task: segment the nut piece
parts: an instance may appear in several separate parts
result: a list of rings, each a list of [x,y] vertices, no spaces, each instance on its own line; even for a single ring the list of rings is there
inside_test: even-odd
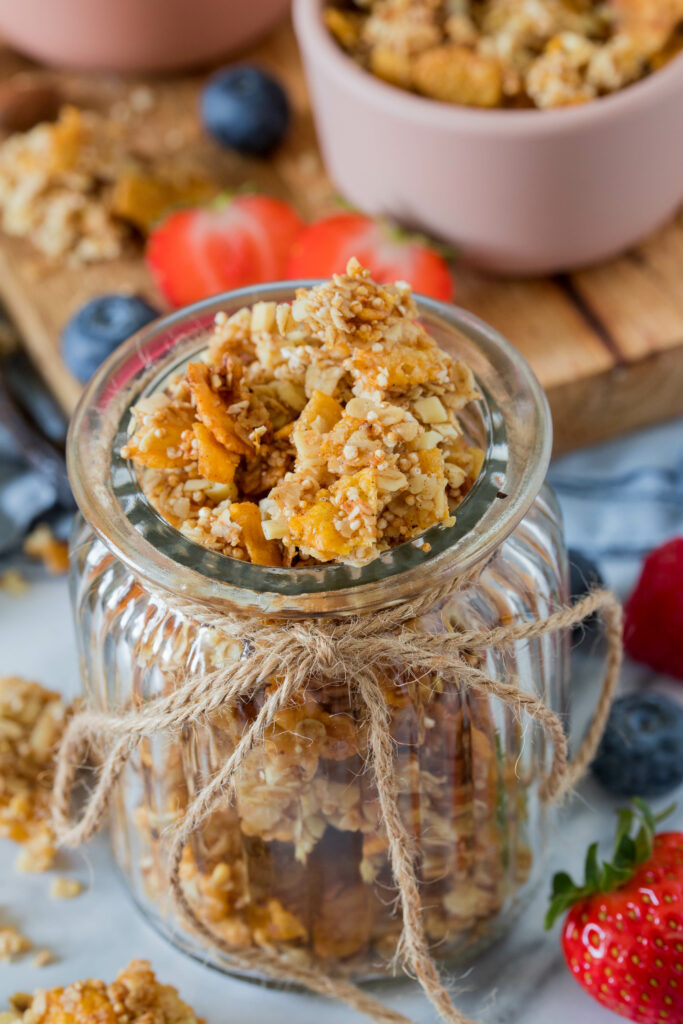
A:
[[[502,74],[500,65],[495,58],[478,54],[464,47],[453,44],[434,48],[418,56],[413,63],[413,81],[416,89],[425,95],[441,101],[486,108],[500,105],[502,98]]]
[[[9,133],[28,130],[39,123],[54,121],[58,114],[61,103],[60,93],[55,87],[43,83],[24,81],[16,77],[0,85],[0,127]]]
[[[75,879],[71,879],[59,876],[52,881],[50,888],[50,896],[54,899],[72,899],[78,896],[83,891],[83,887],[82,883]]]

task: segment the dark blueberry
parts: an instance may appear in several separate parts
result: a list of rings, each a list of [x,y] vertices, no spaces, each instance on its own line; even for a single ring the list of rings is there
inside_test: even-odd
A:
[[[666,697],[656,693],[628,695],[615,701],[597,754],[591,766],[594,774],[606,789],[617,795],[650,797],[666,794],[683,782],[683,707]]]
[[[248,154],[258,156],[266,156],[280,143],[287,131],[291,118],[289,101],[284,90],[277,80],[255,66],[241,65],[219,71],[209,79],[201,94],[201,114],[206,129],[218,142]]]
[[[141,297],[112,294],[100,296],[88,302],[68,322],[62,333],[62,356],[68,368],[82,382],[88,381],[97,368],[116,347],[159,315],[158,311]]]
[[[570,570],[570,587],[572,601],[576,601],[587,595],[591,589],[604,586],[604,581],[596,564],[576,549],[570,549],[568,555]],[[575,641],[579,641],[593,635],[595,633],[598,622],[598,617],[594,615],[574,627],[572,633]]]

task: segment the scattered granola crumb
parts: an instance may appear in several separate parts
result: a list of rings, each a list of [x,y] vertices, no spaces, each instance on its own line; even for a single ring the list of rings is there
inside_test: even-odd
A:
[[[68,543],[55,537],[49,525],[44,523],[39,525],[25,538],[22,551],[30,557],[40,559],[49,573],[56,575],[63,575],[67,573],[69,568],[69,554]]]
[[[55,958],[53,953],[49,950],[45,949],[41,949],[36,952],[32,958],[32,962],[33,966],[40,968],[48,965],[54,962]]]
[[[10,961],[32,949],[32,942],[16,928],[12,926],[0,927],[0,960],[6,961]]]
[[[204,1024],[187,1004],[181,1000],[175,987],[159,983],[147,961],[132,961],[111,984],[91,979],[48,990],[37,990],[32,997],[22,993],[9,1000],[15,1011],[0,1016],[0,1024],[65,1024],[77,1021],[81,1024],[153,1024]]]
[[[53,756],[65,724],[66,710],[59,695],[31,681],[9,676],[0,678],[0,835],[25,845],[17,862],[21,871],[42,872],[51,866],[55,852],[54,839],[50,824],[49,806]]]
[[[13,596],[20,596],[26,593],[29,589],[28,583],[23,575],[16,569],[9,569],[0,575],[0,588]]]
[[[78,896],[83,890],[83,884],[77,880],[59,876],[52,881],[50,888],[50,896],[54,899],[72,899]]]

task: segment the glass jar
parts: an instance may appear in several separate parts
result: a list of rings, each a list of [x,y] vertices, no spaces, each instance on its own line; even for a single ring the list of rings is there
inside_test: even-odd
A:
[[[469,585],[438,601],[410,625],[434,633],[515,623],[547,616],[567,600],[566,556],[558,507],[544,480],[552,444],[549,414],[541,388],[524,360],[500,335],[463,310],[419,299],[420,319],[439,344],[470,364],[483,397],[464,414],[465,431],[487,452],[479,478],[457,510],[455,526],[435,526],[422,537],[429,545],[406,543],[361,568],[335,565],[282,570],[241,562],[195,545],[159,517],[141,491],[133,465],[120,458],[132,405],[201,351],[215,314],[258,301],[288,301],[295,284],[248,289],[202,303],[155,323],[116,352],[90,383],[72,424],[68,466],[82,517],[74,533],[71,587],[87,704],[105,711],[136,709],[172,692],[187,675],[202,674],[242,657],[244,645],[172,608],[175,597],[266,620],[363,616],[468,573]],[[239,772],[233,800],[226,798],[184,848],[181,870],[184,891],[197,916],[237,952],[261,947],[335,975],[367,978],[389,973],[401,928],[386,840],[372,774],[366,770],[368,740],[364,716],[344,678],[311,679],[304,693],[281,712]],[[398,663],[380,682],[390,709],[399,811],[414,842],[426,933],[436,958],[450,962],[469,957],[502,933],[530,894],[542,870],[549,812],[539,795],[539,783],[549,767],[551,751],[539,727],[493,697],[462,687],[455,676],[412,676]],[[193,724],[144,739],[118,781],[112,803],[111,841],[135,900],[156,925],[184,949],[231,971],[230,956],[200,944],[174,913],[168,887],[168,831],[230,753],[277,679],[267,679],[256,693]],[[515,680],[563,717],[568,713],[567,636],[557,633],[478,654],[480,665],[497,680]]]

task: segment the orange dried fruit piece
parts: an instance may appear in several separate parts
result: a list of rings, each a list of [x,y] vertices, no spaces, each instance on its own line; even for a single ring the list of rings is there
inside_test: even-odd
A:
[[[230,451],[218,441],[204,423],[198,421],[193,424],[193,431],[196,442],[198,466],[200,475],[206,479],[219,484],[229,484],[233,482],[236,470],[240,461],[240,456]]]
[[[378,509],[378,491],[375,470],[366,468],[350,476],[341,478],[331,487],[331,495],[335,506],[353,522],[356,517],[376,516]]]
[[[352,542],[340,533],[333,523],[340,513],[331,502],[329,491],[321,489],[318,493],[318,500],[302,513],[292,516],[289,523],[290,535],[293,542],[307,551],[314,550],[319,561],[327,561],[349,555],[352,549]]]
[[[230,415],[225,404],[220,395],[213,390],[210,383],[210,369],[205,363],[190,363],[187,368],[187,380],[193,396],[198,417],[206,426],[216,439],[230,451],[238,455],[250,455],[254,449],[250,442],[239,435],[236,422]]]
[[[416,57],[413,66],[413,82],[416,89],[429,97],[446,102],[485,108],[500,106],[502,99],[502,69],[496,58],[477,53],[466,47],[455,44],[447,44],[426,51]]]
[[[124,458],[130,458],[140,465],[152,469],[171,469],[183,467],[188,461],[183,452],[183,434],[192,428],[194,417],[193,411],[189,405],[174,405],[169,402],[162,408],[155,410],[151,415],[143,415],[137,429],[120,452]]]
[[[269,945],[275,942],[291,941],[308,938],[307,931],[303,924],[295,915],[285,908],[278,899],[272,898],[267,901],[266,906],[251,905],[248,909],[249,923],[253,933],[254,939],[259,945]]]
[[[123,172],[116,182],[111,199],[111,210],[115,215],[139,228],[146,233],[166,214],[175,208],[182,206],[195,206],[206,202],[217,195],[218,189],[210,180],[196,176],[189,176],[184,179],[173,180],[162,174],[155,174],[134,168]]]
[[[327,434],[343,415],[343,408],[337,400],[321,391],[315,390],[299,416],[296,426],[296,430],[314,430],[319,434]]]
[[[320,391],[315,390],[300,415],[294,426],[291,437],[299,458],[315,461],[320,457],[321,452],[320,445],[322,437],[330,431],[343,415],[343,408],[340,403],[330,396]]]
[[[90,131],[81,111],[76,106],[67,105],[60,112],[59,118],[51,129],[50,144],[50,170],[54,173],[59,173],[71,170],[78,162],[81,151],[88,140]]]
[[[399,342],[381,347],[381,351],[375,351],[371,348],[355,348],[350,365],[355,378],[362,380],[365,390],[386,389],[400,389],[415,386],[437,380],[443,375],[447,362],[446,355],[427,339],[422,339],[418,336],[409,342]]]
[[[257,505],[251,502],[244,502],[230,504],[230,520],[241,527],[243,541],[250,559],[254,564],[276,566],[281,566],[282,562],[278,544],[274,541],[267,541],[264,535],[263,530],[260,511]]]

